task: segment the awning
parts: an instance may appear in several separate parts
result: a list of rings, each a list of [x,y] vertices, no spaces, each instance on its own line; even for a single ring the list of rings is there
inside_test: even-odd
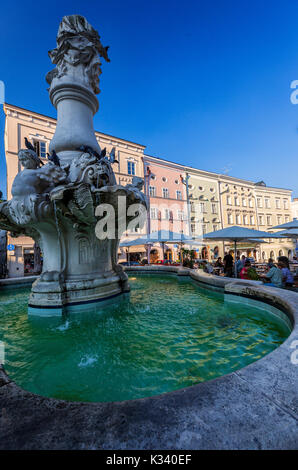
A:
[[[122,248],[124,253],[126,253],[129,249],[129,253],[146,253],[147,251],[145,246],[144,245],[140,245],[138,246],[131,246],[124,248],[124,247]]]

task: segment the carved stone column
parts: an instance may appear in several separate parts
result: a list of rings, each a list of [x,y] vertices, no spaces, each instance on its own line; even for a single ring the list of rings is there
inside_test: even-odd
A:
[[[50,145],[50,151],[55,151],[63,162],[67,163],[78,154],[77,149],[82,145],[91,147],[97,152],[101,151],[96,139],[93,126],[93,115],[97,112],[99,105],[96,95],[99,91],[99,76],[101,72],[101,63],[99,57],[104,57],[108,62],[107,49],[102,46],[99,35],[87,21],[84,17],[77,15],[71,15],[63,18],[60,24],[57,37],[57,48],[48,53],[56,68],[48,73],[46,79],[50,85],[49,94],[52,103],[57,110],[57,125],[55,134]]]

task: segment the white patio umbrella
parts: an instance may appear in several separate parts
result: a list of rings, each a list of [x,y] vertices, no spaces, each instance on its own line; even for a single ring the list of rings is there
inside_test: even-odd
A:
[[[271,228],[273,229],[298,229],[298,219],[296,218],[293,219],[293,220],[284,224],[278,225],[274,227]]]
[[[168,230],[160,230],[146,235],[146,236],[129,241],[125,241],[121,242],[119,246],[125,246],[127,247],[137,245],[148,245],[156,243],[160,243],[162,245],[163,255],[164,260],[164,247],[165,243],[169,243],[180,244],[189,242],[189,243],[193,241],[192,237],[179,233]],[[149,259],[148,262],[149,264]]]
[[[235,277],[237,277],[236,259],[237,253],[237,242],[255,239],[266,238],[271,238],[272,234],[267,233],[267,232],[250,229],[238,226],[233,226],[226,228],[208,233],[203,236],[204,239],[207,239],[221,241],[230,241],[234,242],[235,263],[234,264]]]

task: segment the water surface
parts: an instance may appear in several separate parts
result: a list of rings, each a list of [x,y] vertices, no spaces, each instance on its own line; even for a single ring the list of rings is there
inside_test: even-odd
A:
[[[139,398],[167,392],[209,380],[241,368],[269,353],[281,344],[290,333],[285,323],[265,311],[239,304],[224,304],[223,295],[203,290],[189,281],[179,279],[175,276],[130,276],[131,293],[129,297],[109,306],[91,304],[81,313],[71,313],[62,317],[40,318],[27,315],[27,305],[30,289],[20,289],[12,291],[2,291],[0,295],[0,339],[5,344],[5,369],[12,379],[23,388],[41,395],[76,401],[115,401]]]

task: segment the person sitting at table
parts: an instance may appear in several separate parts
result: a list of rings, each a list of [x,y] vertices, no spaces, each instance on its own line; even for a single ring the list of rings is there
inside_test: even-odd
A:
[[[281,263],[285,264],[286,267],[289,268],[289,258],[285,256],[280,256],[276,259],[278,260],[278,265],[281,261]]]
[[[220,257],[216,260],[215,265],[215,267],[218,267],[223,268],[224,266],[223,261],[222,263],[222,258]]]
[[[258,280],[259,278],[259,277],[255,269],[251,266],[251,262],[248,260],[246,260],[244,266],[241,271],[240,274],[240,278],[243,279],[254,280]]]
[[[287,268],[286,263],[280,262],[278,264],[278,268],[281,270],[282,274],[282,279],[283,285],[285,288],[289,288],[293,287],[294,283],[294,278],[288,267]]]
[[[239,256],[236,257],[236,265],[237,273],[237,277],[240,277],[240,273],[242,269],[243,269],[245,265],[246,259],[245,255],[242,255],[241,260]]]
[[[212,274],[213,273],[213,269],[212,265],[207,261],[205,260],[202,262],[203,266],[203,271],[206,273]]]
[[[268,286],[282,288],[282,273],[280,269],[272,262],[272,264],[270,263],[269,269],[267,273],[261,277],[264,282],[266,282],[267,287]]]
[[[232,251],[229,251],[231,252],[225,254],[224,259],[224,269],[225,277],[232,277],[233,275],[233,260]]]

